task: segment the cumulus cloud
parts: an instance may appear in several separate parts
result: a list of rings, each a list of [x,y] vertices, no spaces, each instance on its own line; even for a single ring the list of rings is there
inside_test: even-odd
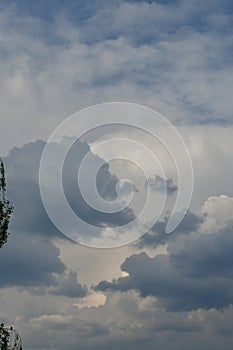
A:
[[[173,179],[165,179],[158,175],[155,175],[155,178],[149,178],[148,181],[150,188],[155,191],[163,191],[161,192],[167,191],[168,194],[172,194],[172,193],[177,191],[177,186],[173,183]]]
[[[82,159],[90,150],[88,144],[84,142],[76,142],[69,151],[63,166],[63,187],[67,198],[73,210],[85,221],[93,225],[96,225],[100,227],[112,227],[121,226],[129,222],[134,219],[134,211],[127,207],[124,209],[114,213],[105,213],[94,209],[85,202],[85,198],[82,197],[79,186],[77,186],[77,171],[79,170]],[[113,201],[117,196],[116,188],[118,181],[117,177],[110,173],[108,163],[105,163],[98,172],[96,179],[96,184],[99,195],[107,201]],[[91,153],[91,157],[87,171],[85,187],[88,187],[88,178],[91,178],[90,175],[95,169],[97,163],[98,165],[99,157]],[[85,235],[87,232],[80,232],[80,235]],[[93,193],[89,192],[89,196],[92,197]],[[98,208],[98,202],[94,203]]]
[[[86,286],[84,286],[80,283],[77,282],[77,273],[72,271],[62,275],[58,275],[57,280],[56,278],[57,286],[49,292],[53,293],[51,294],[58,295],[63,295],[67,297],[76,298],[84,297],[86,296],[88,291]]]
[[[201,214],[206,218],[201,226],[201,231],[204,233],[210,233],[220,228],[223,229],[233,222],[233,198],[226,195],[221,195],[220,197],[214,196],[208,198],[205,202],[201,209]]]
[[[12,222],[12,230],[25,231],[38,234],[39,233],[46,236],[61,236],[49,219],[42,203],[40,195],[39,182],[39,165],[42,152],[45,146],[45,142],[41,141],[37,141],[23,146],[22,148],[14,148],[5,159],[9,192],[9,197],[14,203],[15,207],[14,216]],[[116,213],[111,214],[103,213],[91,208],[82,197],[77,182],[77,170],[83,158],[90,149],[86,142],[77,141],[68,153],[64,164],[63,177],[63,187],[68,201],[74,211],[84,220],[91,224],[103,227],[120,226],[130,221],[134,218],[134,214],[132,210],[128,208]],[[108,163],[100,169],[97,179],[97,186],[101,196],[110,201],[116,197],[116,186],[118,179],[108,171]],[[50,187],[53,188],[53,176],[57,176],[56,169],[52,169],[50,176]],[[65,147],[61,144],[54,144],[54,155],[59,151],[60,147]],[[92,155],[92,162],[89,166],[93,166],[98,160],[98,156]],[[59,208],[59,203],[54,203],[54,208]],[[85,235],[84,231],[79,235]],[[86,177],[88,180],[88,173]]]
[[[146,247],[153,248],[159,245],[163,245],[167,243],[171,240],[175,240],[179,235],[188,235],[197,230],[200,225],[204,220],[202,216],[195,214],[188,210],[179,226],[170,234],[167,234],[165,229],[169,218],[167,215],[163,220],[158,222],[147,232],[135,243],[135,247],[142,249]]]
[[[22,319],[19,323],[24,324],[28,347],[33,348],[35,343],[40,344],[41,348],[48,348],[53,345],[57,349],[62,349],[65,347],[73,350],[80,346],[84,349],[108,349],[110,343],[113,349],[121,349],[126,350],[132,347],[139,350],[143,344],[144,348],[149,350],[155,346],[160,350],[165,348],[170,350],[175,349],[179,349],[185,343],[190,344],[189,349],[194,350],[198,344],[203,349],[211,344],[211,348],[217,350],[224,338],[225,349],[230,349],[232,338],[231,330],[232,316],[232,307],[219,311],[214,309],[208,310],[198,310],[190,312],[169,312],[158,307],[158,304],[153,297],[140,298],[135,292],[130,291],[123,294],[119,293],[109,294],[106,301],[105,305],[97,308],[88,308],[78,309],[74,307],[67,308],[59,313],[54,312],[48,313],[42,310],[29,319]],[[44,336],[40,337],[42,331]]]
[[[12,223],[11,227],[13,231],[22,232],[29,232],[32,234],[41,234],[47,236],[47,237],[56,235],[59,236],[59,233],[51,223],[42,204],[39,186],[39,168],[40,160],[45,144],[44,142],[39,140],[35,142],[27,144],[20,148],[13,148],[9,154],[5,159],[7,174],[8,191],[9,197],[14,203],[15,208],[11,223]]]
[[[90,1],[56,0],[34,2],[27,0],[17,2],[2,0],[0,13],[1,72],[0,100],[2,117],[0,145],[1,153],[6,155],[13,145],[21,147],[15,149],[5,158],[8,184],[8,197],[12,199],[15,206],[9,242],[0,252],[1,318],[10,324],[14,322],[23,337],[25,348],[89,349],[158,349],[177,350],[185,346],[189,349],[232,349],[232,259],[230,249],[232,245],[232,199],[221,194],[233,195],[232,188],[232,115],[232,2],[223,0],[203,1],[197,5],[195,0],[117,1],[99,0]],[[60,240],[58,245],[54,240],[59,234],[47,217],[40,200],[38,182],[38,162],[45,143],[36,139],[45,139],[64,118],[81,108],[97,103],[117,100],[135,102],[154,108],[168,117],[171,121],[186,124],[182,130],[187,142],[194,163],[195,183],[192,207],[177,230],[169,236],[163,233],[167,218],[159,222],[133,247],[137,253],[131,256],[132,250],[110,252],[107,261],[106,254],[93,256],[89,250],[82,250],[82,267],[76,250],[67,243],[65,255],[61,247],[64,241]],[[72,191],[76,175],[68,173],[63,175],[67,197],[74,211],[81,211],[83,218],[103,228],[131,219],[134,212],[127,211],[120,217],[98,216],[78,201],[79,191]],[[77,308],[75,299],[87,296],[86,286],[79,281],[91,270],[88,280],[97,284],[96,288],[107,294],[106,304],[98,307]],[[100,194],[107,200],[114,199],[116,179],[106,165],[98,179]],[[167,246],[167,253],[152,257],[154,248],[161,244]],[[207,197],[210,197],[201,210],[197,210]],[[121,274],[119,270],[119,260],[124,261]],[[89,146],[83,142],[82,151],[86,151]],[[67,265],[73,260],[74,270]],[[113,276],[123,276],[112,281]],[[68,157],[72,160],[72,151]]]
[[[1,287],[18,286],[31,287],[29,286],[39,287],[43,287],[47,285],[52,285],[56,283],[53,273],[60,274],[64,272],[65,266],[59,258],[59,249],[55,247],[55,245],[48,240],[38,237],[34,238],[29,234],[24,234],[17,235],[12,234],[7,245],[4,249],[1,249],[0,259],[1,281],[0,280]]]
[[[66,266],[60,259],[60,251],[55,244],[55,239],[64,238],[51,222],[45,210],[40,196],[39,181],[39,167],[41,155],[45,146],[45,141],[38,141],[27,144],[20,148],[13,148],[5,160],[7,175],[8,195],[14,204],[15,209],[11,222],[11,234],[8,244],[1,252],[0,258],[1,262],[1,286],[5,288],[16,286],[29,289],[37,293],[46,293],[47,289],[55,295],[65,295],[69,297],[84,297],[87,293],[86,287],[79,283],[75,272],[68,272]],[[121,225],[134,217],[133,211],[127,208],[121,213],[112,216],[100,213],[88,206],[83,199],[77,186],[76,170],[84,156],[90,149],[86,142],[77,141],[68,153],[64,166],[63,186],[66,196],[74,210],[85,220],[104,229],[107,226]],[[101,196],[108,201],[116,197],[116,184],[118,179],[109,172],[108,163],[98,172],[97,185]],[[54,144],[54,153],[59,152],[59,147],[63,147],[62,144]],[[53,178],[56,174],[56,168],[51,175],[50,182],[52,187]],[[93,163],[97,160],[98,156],[92,155]],[[59,208],[59,203],[54,203],[55,207]],[[86,233],[80,231],[80,235]]]
[[[76,273],[71,271],[67,271],[66,264],[60,260],[60,249],[55,246],[54,242],[38,234],[33,236],[27,233],[20,233],[18,235],[13,233],[6,246],[1,250],[0,259],[0,274],[1,276],[0,287],[6,289],[16,287],[21,289],[31,291],[29,293],[43,295],[49,293],[56,295],[60,295],[73,298],[82,298],[86,296],[88,292],[86,286],[78,282]]]
[[[232,278],[233,274],[232,265],[233,261],[231,251],[233,236],[233,227],[232,220],[226,224],[224,228],[216,228],[211,234],[205,235],[197,231],[190,235],[180,235],[174,240],[169,241],[168,248],[168,254],[162,254],[151,258],[146,253],[136,254],[128,257],[121,266],[121,269],[129,274],[125,277],[121,277],[111,282],[103,281],[98,284],[94,289],[104,291],[108,290],[123,291],[133,289],[137,290],[142,297],[152,295],[156,297],[164,307],[170,310],[194,310],[200,308],[206,309],[213,308],[221,308],[229,306],[233,301],[232,297],[233,287]],[[222,198],[219,201],[220,207]]]

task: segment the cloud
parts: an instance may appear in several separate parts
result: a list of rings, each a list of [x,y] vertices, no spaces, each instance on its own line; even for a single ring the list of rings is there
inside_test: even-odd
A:
[[[7,177],[7,186],[9,198],[14,202],[14,207],[15,207],[11,223],[11,230],[19,232],[29,232],[36,235],[41,234],[47,236],[47,237],[55,235],[59,237],[59,233],[50,221],[43,206],[40,195],[39,182],[39,166],[40,160],[45,144],[45,142],[39,140],[35,142],[27,144],[20,148],[13,148],[9,154],[4,160],[6,165]]]
[[[85,202],[85,198],[83,199],[79,186],[77,186],[77,172],[80,167],[81,162],[83,158],[90,149],[87,143],[83,142],[76,142],[69,151],[66,157],[63,167],[63,187],[68,201],[75,213],[85,221],[95,226],[102,227],[117,227],[126,224],[134,219],[134,211],[127,207],[115,213],[106,213],[94,209]],[[116,188],[118,181],[117,177],[111,174],[109,170],[109,166],[106,162],[100,169],[96,178],[96,184],[99,195],[107,201],[115,200],[117,196]],[[86,179],[85,187],[88,187],[88,179],[91,178],[89,174],[94,173],[96,167],[97,167],[100,158],[90,152],[91,156],[85,179]],[[93,198],[93,193],[89,192],[89,197]],[[87,233],[80,232],[80,235],[86,235]],[[94,203],[98,208],[98,202]]]
[[[84,349],[108,349],[110,343],[113,348],[127,350],[130,346],[139,349],[143,345],[146,350],[157,344],[158,349],[179,349],[184,342],[191,343],[191,350],[195,349],[197,344],[203,348],[210,346],[217,350],[224,339],[226,349],[230,348],[232,341],[231,323],[232,325],[232,292],[231,288],[232,264],[231,248],[232,244],[232,230],[226,213],[230,213],[232,202],[229,197],[209,199],[212,205],[206,203],[203,207],[204,222],[196,226],[196,233],[186,235],[187,229],[195,227],[196,218],[190,214],[181,234],[173,241],[168,243],[168,254],[150,258],[146,253],[138,254],[128,257],[122,265],[122,269],[130,275],[119,279],[114,282],[101,282],[98,287],[106,292],[107,298],[104,305],[96,307],[85,307],[81,309],[74,306],[74,300],[85,290],[85,286],[80,286],[75,272],[54,273],[57,284],[51,285],[47,289],[50,293],[37,295],[37,300],[35,304],[35,290],[29,294],[24,290],[15,292],[10,288],[1,290],[1,299],[3,304],[1,310],[9,322],[13,321],[23,337],[25,347],[32,348],[36,342],[38,348],[48,348],[54,338],[54,347],[60,350],[68,347],[73,350],[80,346]],[[215,231],[201,228],[205,221],[212,220],[215,212],[223,212],[215,227]],[[16,308],[18,317],[15,322]],[[11,299],[12,306],[8,305]],[[29,293],[31,288],[26,288]],[[39,336],[43,331],[43,337]]]
[[[23,1],[22,11],[16,11],[20,4],[4,6],[1,15],[1,46],[4,53],[1,57],[1,105],[5,132],[1,139],[1,150],[6,153],[12,146],[12,142],[18,146],[39,138],[45,139],[61,120],[79,109],[96,103],[119,100],[135,102],[150,106],[165,114],[171,120],[196,124],[202,122],[231,123],[231,84],[233,72],[232,63],[229,59],[231,51],[231,17],[227,2],[220,5],[218,1],[210,8],[205,1],[198,9],[192,1],[188,3],[183,1],[162,3],[134,2],[110,2],[78,3],[72,2],[69,8],[65,6],[66,11],[60,10],[65,5],[53,6],[54,2],[50,3],[54,19],[46,20],[44,14],[49,12],[50,5],[33,5]],[[39,13],[42,7],[43,15],[33,15],[32,11]],[[72,22],[67,11],[73,14]]]
[[[38,237],[33,237],[29,234],[11,234],[9,241],[4,249],[1,249],[0,259],[1,281],[0,280],[1,287],[17,286],[26,287],[44,287],[44,286],[56,284],[56,282],[53,273],[61,274],[65,271],[65,266],[59,258],[59,249],[55,247],[55,245],[48,240]]]
[[[201,231],[205,233],[215,232],[213,231],[220,229],[224,230],[228,225],[230,225],[233,220],[233,198],[226,195],[222,195],[218,197],[216,196],[212,196],[207,199],[201,209],[201,213],[206,218],[201,226]]]
[[[0,145],[1,153],[6,155],[13,145],[21,147],[12,150],[7,158],[8,197],[14,201],[15,209],[9,242],[0,252],[1,268],[1,318],[10,324],[14,323],[22,336],[26,348],[86,349],[138,349],[178,350],[185,346],[189,349],[232,349],[232,261],[230,250],[232,243],[232,199],[220,195],[225,194],[232,195],[232,77],[232,2],[225,0],[203,1],[198,4],[193,0],[122,1],[71,1],[55,0],[35,2],[24,0],[17,2],[2,0],[0,13],[1,71],[0,101],[2,117]],[[50,222],[41,204],[38,185],[38,162],[45,143],[36,139],[46,140],[53,129],[67,116],[84,107],[98,103],[117,100],[135,102],[154,108],[175,123],[187,124],[181,130],[187,142],[194,163],[195,185],[191,210],[174,234],[168,236],[163,234],[166,219],[159,222],[132,249],[141,249],[126,259],[133,250],[112,250],[98,255],[80,246],[77,251],[69,241],[63,251],[64,240],[55,245],[54,239],[59,237],[59,233]],[[115,225],[133,217],[129,211],[120,217],[109,217],[96,215],[77,201],[78,191],[72,192],[75,175],[63,177],[67,196],[74,210],[82,209],[82,216],[104,229],[105,225]],[[101,286],[107,297],[105,305],[80,309],[73,304],[87,292],[81,279]],[[115,178],[106,166],[98,180],[100,193],[106,199],[114,198]],[[162,244],[167,246],[167,254],[152,256],[154,247],[157,254]],[[111,281],[114,276],[120,276],[119,264],[125,260],[122,266],[127,276]],[[197,210],[207,197],[210,197],[201,211]],[[170,172],[167,178],[177,179]],[[141,252],[142,247],[150,255]],[[112,282],[99,282],[105,279]]]
[[[0,272],[1,278],[0,283],[0,287],[6,289],[16,287],[22,290],[26,290],[33,294],[40,295],[44,295],[49,294],[65,296],[71,298],[84,298],[88,293],[87,287],[78,282],[76,273],[72,271],[67,271],[67,268],[64,262],[60,259],[60,249],[56,247],[53,241],[38,234],[34,235],[27,233],[18,233],[11,234],[10,239],[5,247],[1,249],[0,260]]]
[[[174,184],[172,179],[165,179],[158,175],[155,175],[155,178],[149,178],[148,181],[150,188],[155,191],[163,191],[161,192],[167,191],[168,194],[172,194],[172,193],[177,191],[178,187]]]
[[[99,6],[98,10],[91,13],[86,23],[82,23],[83,27],[82,33],[85,41],[93,43],[93,41],[103,41],[107,39],[114,39],[123,36],[137,45],[155,42],[166,39],[171,33],[175,33],[181,29],[191,27],[198,30],[201,26],[203,31],[211,30],[216,31],[216,24],[210,20],[218,14],[219,18],[225,15],[225,21],[227,17],[227,10],[226,6],[220,6],[218,2],[210,9],[207,2],[203,2],[199,7],[195,6],[195,2],[191,1],[188,3],[184,1],[116,1],[113,7],[107,3],[103,6]],[[207,23],[202,23],[202,19],[207,17]],[[145,17],[147,21],[147,25],[145,25]],[[220,25],[217,30],[221,30]],[[75,23],[75,14],[73,17]],[[77,20],[76,25],[78,26]]]
[[[48,292],[54,295],[65,295],[69,297],[81,298],[87,295],[87,288],[77,281],[77,275],[74,271],[69,272],[60,257],[60,250],[56,246],[55,239],[64,238],[51,222],[42,204],[39,187],[39,167],[41,155],[45,146],[45,141],[38,141],[27,144],[20,148],[14,148],[4,160],[6,166],[8,195],[14,204],[15,209],[12,217],[10,230],[11,234],[6,248],[1,250],[0,260],[1,264],[0,270],[1,278],[0,284],[3,288],[16,286],[29,289],[34,293],[44,293]],[[83,157],[90,149],[86,142],[77,141],[68,153],[64,166],[64,175],[63,180],[64,190],[71,205],[83,219],[94,225],[99,226],[103,232],[105,227],[124,224],[134,216],[132,210],[127,209],[122,213],[113,216],[100,213],[88,206],[83,199],[77,186],[76,171]],[[109,172],[108,163],[98,173],[97,186],[101,196],[107,200],[115,199],[118,179]],[[54,153],[58,152],[65,144],[54,144]],[[55,168],[50,179],[52,188],[53,176],[57,175]],[[97,161],[99,157],[92,154],[93,164]],[[59,203],[54,203],[55,208],[59,209]],[[86,234],[80,231],[80,235]]]
[[[77,282],[77,273],[71,271],[67,273],[62,275],[58,275],[56,282],[57,282],[57,286],[49,292],[55,295],[63,295],[67,297],[74,298],[81,298],[86,296],[88,292],[87,287],[82,285],[82,284]]]
[[[224,342],[226,349],[229,349],[232,341],[232,335],[230,329],[232,318],[232,307],[226,308],[220,312],[217,310],[200,310],[189,312],[169,312],[159,308],[157,303],[154,298],[149,297],[142,299],[133,292],[128,292],[123,294],[119,293],[109,294],[107,299],[105,305],[95,308],[88,308],[78,309],[74,307],[65,308],[61,313],[53,312],[49,313],[43,310],[29,319],[25,319],[21,320],[21,326],[23,323],[25,330],[25,337],[27,341],[25,345],[29,348],[33,348],[35,343],[42,348],[47,348],[51,345],[60,350],[66,347],[73,350],[80,346],[84,349],[108,349],[110,343],[113,349],[121,349],[126,350],[132,348],[139,350],[143,346],[147,350],[151,349],[155,345],[160,350],[164,348],[169,350],[174,349],[179,349],[184,342],[190,345],[189,349],[194,350],[198,344],[200,348],[210,347],[217,350],[221,342]],[[39,336],[43,331],[43,337]]]
[[[169,241],[168,248],[168,254],[162,254],[151,258],[145,252],[128,257],[121,266],[121,269],[129,274],[125,277],[121,277],[111,282],[103,281],[96,286],[94,290],[105,291],[110,290],[123,292],[132,289],[137,290],[143,298],[150,295],[157,297],[164,307],[170,310],[180,311],[195,310],[200,308],[204,309],[215,308],[223,308],[232,304],[233,286],[232,280],[233,274],[232,266],[233,262],[232,258],[231,249],[233,238],[233,223],[231,221],[226,224],[224,228],[217,228],[210,234],[205,234],[198,232],[188,235],[180,235],[174,240]],[[221,197],[218,204],[221,206]]]
[[[204,220],[202,217],[195,214],[188,210],[179,226],[170,234],[167,234],[165,229],[169,218],[167,215],[163,220],[158,222],[152,227],[150,231],[144,234],[135,244],[136,248],[142,249],[146,247],[152,248],[152,249],[159,245],[167,244],[170,240],[174,240],[180,235],[188,235],[197,230],[200,225]]]
[[[61,237],[60,233],[53,225],[49,219],[42,203],[40,195],[39,182],[39,167],[41,155],[45,145],[44,141],[39,141],[22,146],[22,148],[14,148],[5,159],[8,187],[8,196],[14,202],[15,209],[11,227],[12,230],[23,231],[49,236]],[[87,143],[78,141],[71,148],[65,160],[63,174],[63,188],[68,201],[74,211],[85,221],[93,225],[100,227],[109,227],[120,226],[130,221],[134,218],[134,214],[132,210],[127,208],[118,213],[108,214],[103,213],[91,208],[82,197],[77,182],[77,170],[83,157],[90,149]],[[118,179],[109,172],[108,163],[100,169],[97,179],[97,186],[100,193],[106,200],[113,200],[116,196],[116,186]],[[53,188],[53,176],[57,176],[56,169],[52,169],[50,176],[50,187]],[[92,163],[89,165],[94,167],[99,160],[98,156],[92,155]],[[64,144],[54,144],[54,154],[59,151],[60,147],[65,147]],[[59,209],[59,203],[54,202],[54,208]],[[85,235],[85,233],[79,232],[80,236]],[[88,180],[88,173],[86,177]]]

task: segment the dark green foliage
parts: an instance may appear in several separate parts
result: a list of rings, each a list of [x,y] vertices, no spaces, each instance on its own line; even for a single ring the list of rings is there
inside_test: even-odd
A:
[[[0,248],[7,242],[8,234],[9,236],[8,229],[9,224],[10,220],[10,217],[13,210],[13,207],[9,200],[8,201],[5,197],[6,185],[5,173],[4,164],[2,160],[0,158]]]
[[[0,325],[0,350],[22,350],[22,342],[18,332],[12,327],[8,328],[5,327],[3,323],[1,324]]]
[[[6,185],[5,173],[4,164],[0,158],[0,248],[6,243],[9,234],[8,229],[9,224],[11,215],[13,210],[13,207],[9,200],[5,199]],[[5,328],[4,324],[2,322],[0,325],[0,350],[8,350],[12,349],[22,350],[22,346],[21,339],[18,333],[11,328],[9,329]],[[14,334],[13,343],[12,342],[12,334]],[[9,346],[11,342],[12,346]]]
[[[5,328],[4,329],[4,324],[2,324],[4,323],[0,324],[0,350],[8,350],[9,348],[9,341],[10,335],[9,331]]]

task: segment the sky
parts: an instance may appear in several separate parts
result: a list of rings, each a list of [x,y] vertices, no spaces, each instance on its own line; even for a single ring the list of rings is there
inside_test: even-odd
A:
[[[233,72],[233,3],[229,0],[159,0],[155,1],[117,0],[42,0],[37,2],[26,0],[0,0],[0,103],[1,107],[0,152],[6,166],[7,196],[14,204],[8,242],[0,251],[0,321],[15,327],[21,335],[24,350],[99,350],[137,350],[216,349],[231,350],[233,345],[232,323],[233,319],[233,188],[232,184],[233,108],[232,90]],[[178,196],[185,201],[182,221],[167,235],[167,230]],[[64,197],[72,210],[72,217],[61,202]],[[146,212],[145,221],[141,220],[140,212]],[[127,203],[123,210],[111,210]],[[164,119],[171,123],[163,128]],[[121,120],[119,126],[112,123]],[[189,191],[193,195],[189,203]],[[77,222],[74,216],[83,219]]]

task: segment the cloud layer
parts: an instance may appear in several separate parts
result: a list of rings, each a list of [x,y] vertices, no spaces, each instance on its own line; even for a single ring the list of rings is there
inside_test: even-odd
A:
[[[214,1],[210,7],[208,2],[204,0],[198,8],[193,1],[151,2],[117,1],[111,4],[105,1],[88,3],[70,1],[66,6],[62,1],[49,3],[45,8],[43,4],[33,5],[27,1],[23,1],[18,4],[2,5],[1,20],[1,46],[4,53],[1,59],[2,70],[1,75],[1,104],[6,134],[13,137],[17,146],[39,138],[46,138],[56,125],[67,116],[81,108],[97,103],[118,100],[136,102],[155,108],[173,121],[215,123],[230,123],[232,106],[231,101],[232,62],[229,58],[231,54],[231,6],[228,1]],[[7,137],[3,135],[1,139],[1,149],[7,152],[12,146]]]
[[[190,220],[190,226],[184,224],[185,230],[181,230],[173,239],[161,240],[160,243],[168,242],[167,254],[163,254],[153,257],[149,257],[145,252],[128,257],[120,268],[129,275],[110,282],[102,281],[94,288],[97,290],[106,291],[110,290],[123,292],[132,289],[138,291],[142,297],[153,296],[157,298],[166,309],[174,311],[185,311],[201,309],[219,308],[223,308],[232,304],[233,286],[232,282],[233,270],[232,268],[233,264],[231,250],[233,236],[232,229],[233,221],[225,222],[225,226],[220,228],[215,227],[214,230],[207,233],[203,233],[199,230],[195,230],[195,224],[193,227],[193,219],[195,216],[189,214],[185,221]],[[153,246],[156,244],[154,239],[149,240],[147,236],[145,241]],[[219,210],[221,210],[221,198],[218,205]],[[202,217],[203,223],[205,227],[205,219]],[[189,228],[192,230],[188,236]],[[154,238],[159,241],[158,236]],[[208,221],[208,214],[206,220]]]
[[[2,0],[0,6],[0,79],[1,129],[0,143],[1,155],[5,155],[8,195],[16,207],[11,222],[11,234],[8,242],[0,251],[0,319],[9,325],[14,324],[21,333],[25,350],[78,349],[148,350],[213,349],[232,350],[233,294],[232,246],[233,242],[232,135],[232,81],[233,75],[232,52],[233,2],[228,0],[197,1],[191,0],[118,0],[114,1],[102,0],[54,0],[34,2],[29,0],[17,2]],[[180,226],[170,236],[164,233],[169,211],[138,241],[131,246],[107,251],[78,246],[65,239],[51,223],[41,202],[38,182],[40,158],[47,139],[56,126],[69,115],[84,107],[108,101],[128,101],[152,107],[164,115],[177,126],[187,143],[194,165],[195,184],[191,206]],[[81,157],[90,149],[86,141],[75,144],[67,156],[63,180],[65,193],[74,211],[81,213],[84,220],[99,226],[102,235],[105,228],[123,224],[134,217],[135,211],[131,209],[117,216],[103,215],[92,210],[82,201],[76,183],[75,169],[68,165]],[[107,164],[101,171],[97,180],[99,192],[107,200],[115,198],[117,177],[110,173],[112,164]],[[177,181],[165,156],[163,164],[167,171],[166,178],[172,178],[169,200],[174,200]],[[102,136],[97,132],[89,141],[93,144]],[[158,147],[147,138],[147,147]],[[137,182],[134,190],[137,196],[141,189]],[[153,177],[150,186],[158,186]],[[98,156],[92,154],[93,164]],[[54,208],[59,208],[59,203],[54,203]]]

